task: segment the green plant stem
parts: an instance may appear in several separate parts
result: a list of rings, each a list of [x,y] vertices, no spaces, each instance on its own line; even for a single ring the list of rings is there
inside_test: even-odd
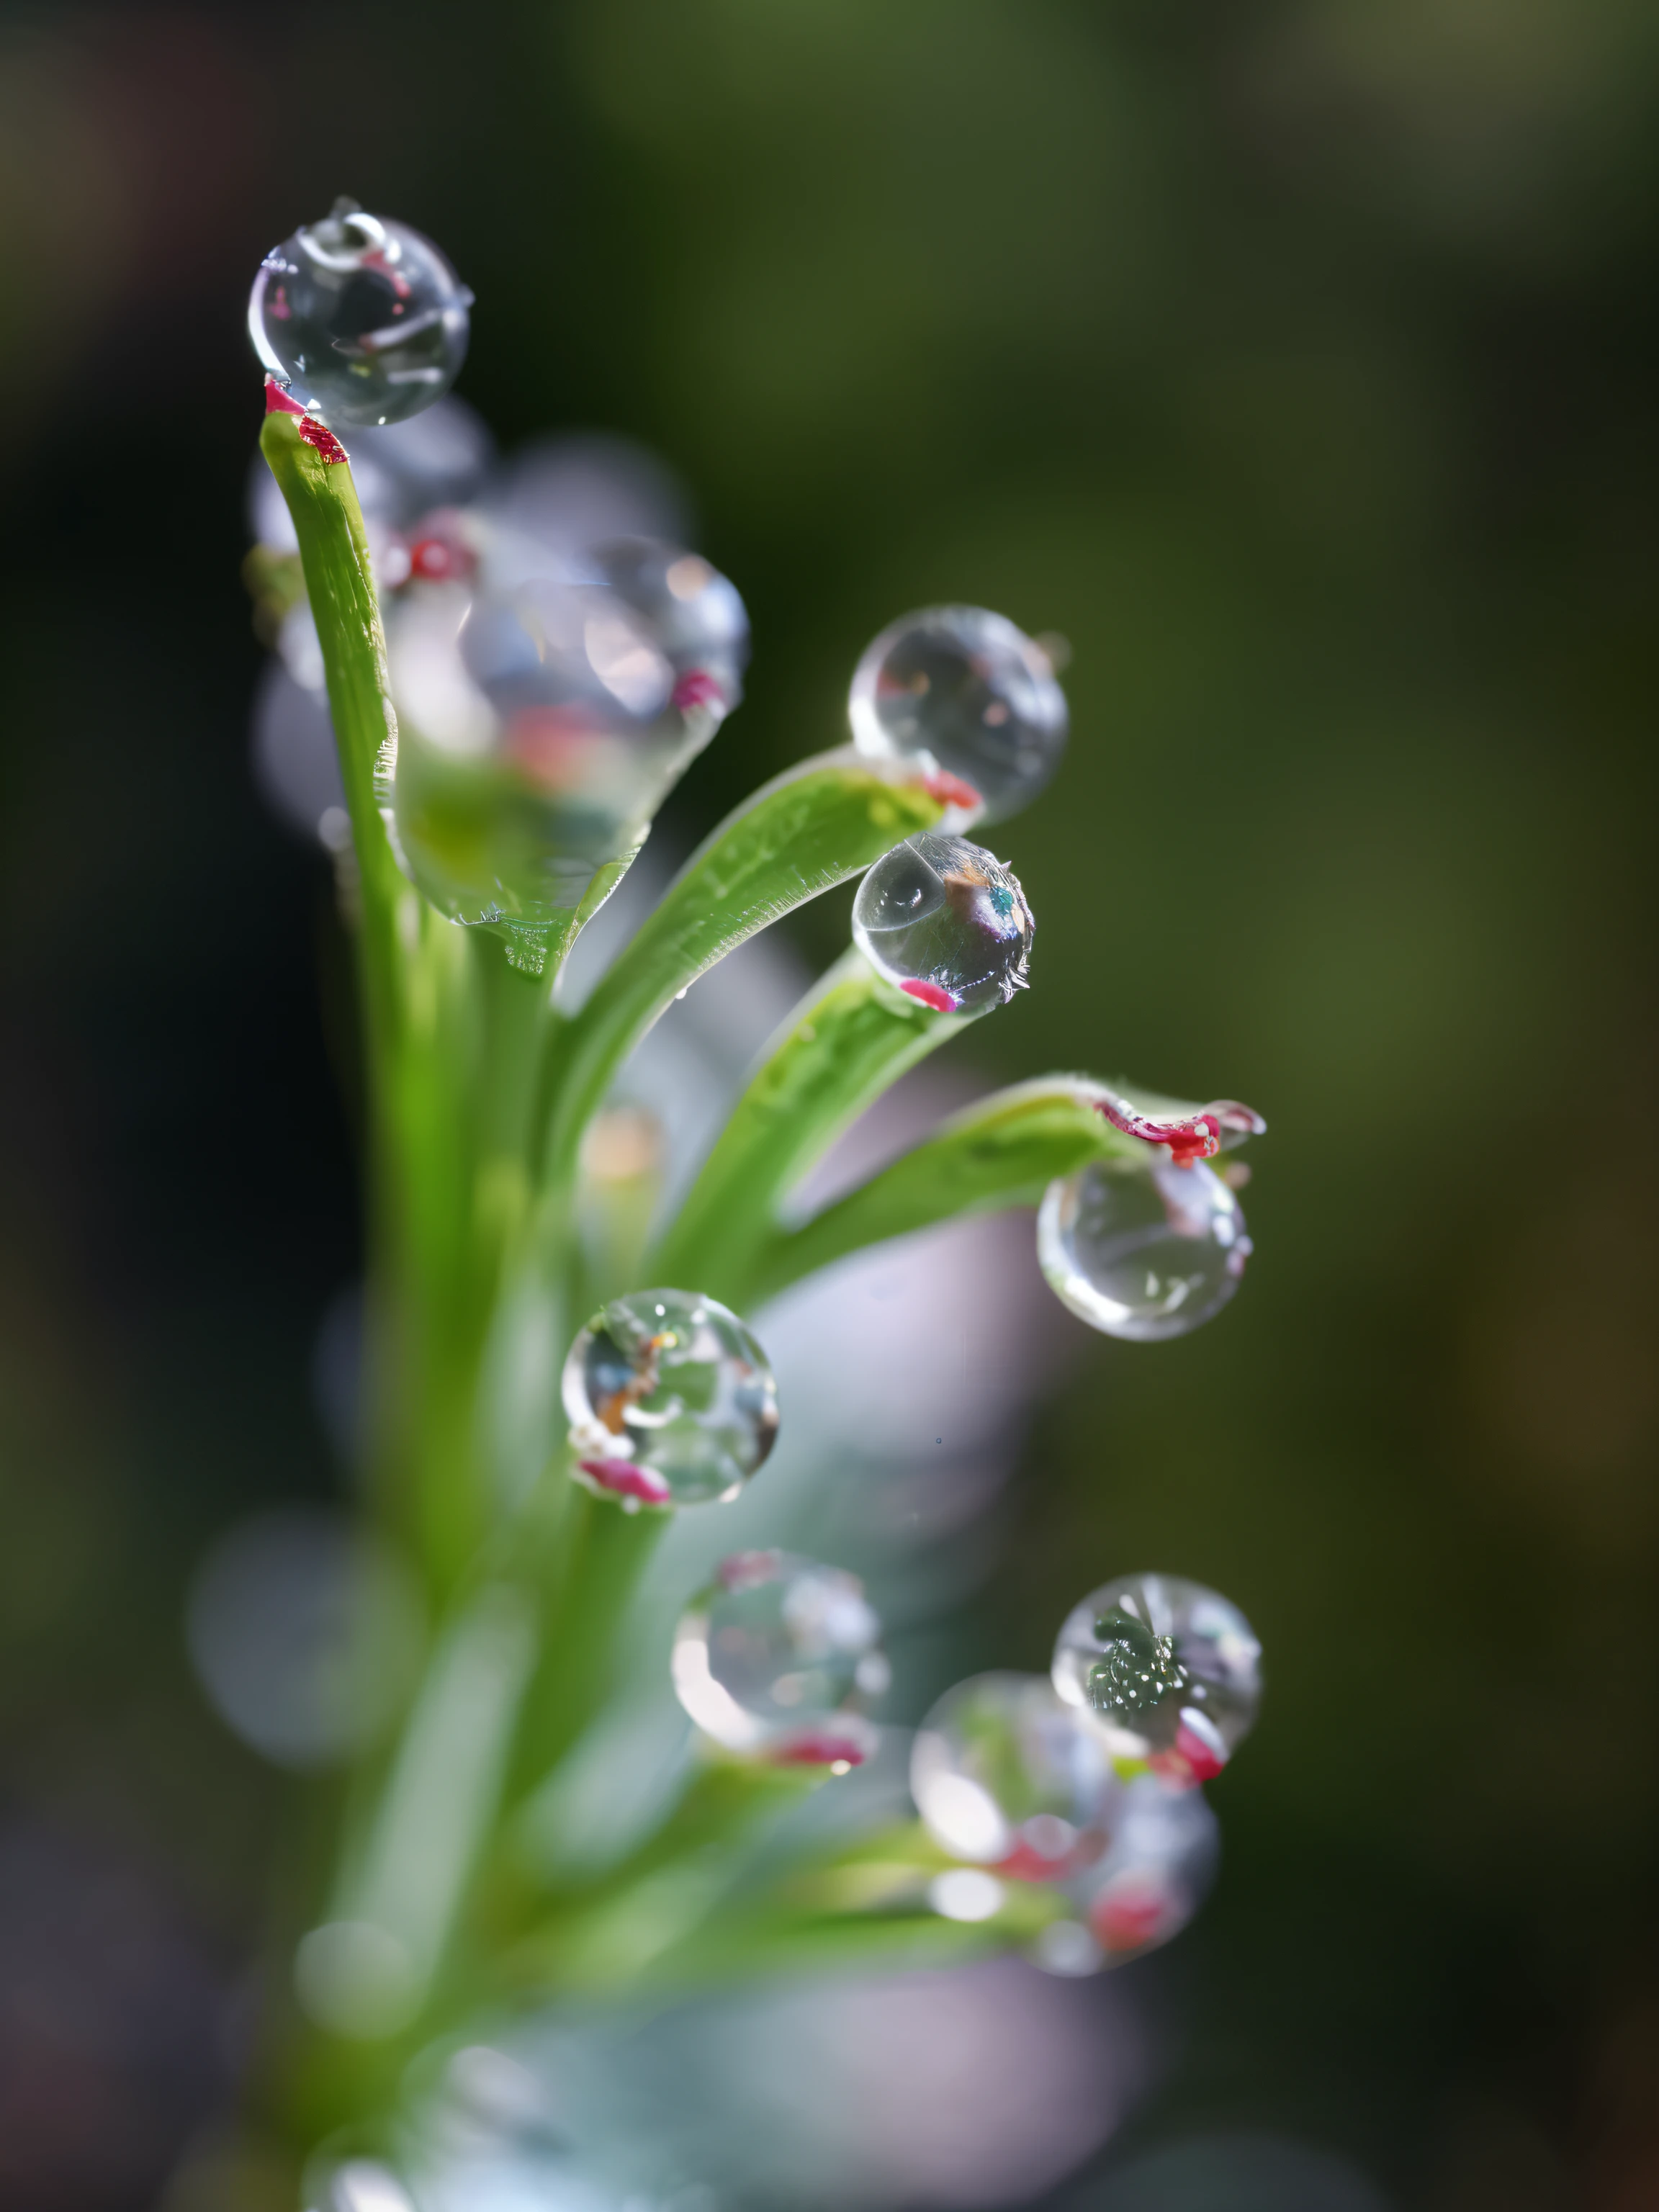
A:
[[[883,982],[855,948],[834,966],[788,1018],[732,1112],[685,1202],[647,1267],[651,1280],[690,1284],[732,1303],[741,1295],[753,1250],[779,1229],[778,1212],[785,1196],[852,1121],[908,1069],[971,1025],[977,1015],[951,1015],[930,1010]]]
[[[540,1784],[596,1715],[613,1684],[616,1637],[626,1606],[672,1515],[648,1508],[632,1514],[570,1481],[562,1467],[562,1455],[552,1478],[569,1492],[555,1545],[547,1547],[545,1576],[541,1586],[545,1627],[537,1666],[525,1698],[503,1796],[507,1813]]]

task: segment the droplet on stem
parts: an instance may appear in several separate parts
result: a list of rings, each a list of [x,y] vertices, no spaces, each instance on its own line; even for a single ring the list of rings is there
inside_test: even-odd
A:
[[[1113,1759],[1145,1763],[1168,1784],[1184,1788],[1218,1774],[1254,1722],[1261,1698],[1260,1642],[1238,1607],[1216,1592],[1181,1577],[1136,1573],[1108,1583],[1078,1602],[1060,1628],[1053,1664],[1053,1686],[1069,1707],[1090,1717]]]
[[[564,1365],[562,1395],[576,1477],[599,1493],[617,1498],[627,1510],[732,1498],[767,1456],[775,1438],[779,1421],[775,1378],[761,1346],[737,1316],[714,1300],[674,1289],[634,1292],[606,1304],[577,1335]]]
[[[1102,1333],[1137,1342],[1164,1340],[1189,1333],[1218,1313],[1237,1291],[1252,1248],[1237,1194],[1206,1165],[1181,1166],[1152,1158],[1147,1162],[1095,1161],[1048,1187],[1038,1213],[1037,1242],[1039,1262],[1052,1289],[1072,1311]]]
[[[349,198],[341,198],[323,221],[301,227],[266,256],[253,282],[248,308],[249,335],[266,369],[337,427],[392,424],[415,415],[444,395],[459,371],[468,345],[471,297],[434,242],[404,223],[368,214]]]
[[[774,1550],[738,1553],[722,1561],[712,1583],[691,1601],[677,1629],[672,1662],[675,1691],[686,1711],[708,1735],[733,1750],[763,1755],[776,1763],[848,1768],[864,1762],[874,1743],[874,1730],[863,1717],[864,1707],[886,1690],[890,1669],[879,1646],[880,1624],[857,1577],[842,1570]]]
[[[866,872],[854,900],[852,932],[860,948],[883,977],[927,1006],[945,1012],[964,1011],[1007,1001],[1025,982],[1035,923],[1017,877],[989,852],[961,838],[931,831],[913,837],[888,853]]]
[[[1043,648],[1002,616],[981,608],[945,605],[908,614],[883,631],[866,649],[855,672],[848,700],[854,744],[869,757],[929,757],[943,770],[972,786],[984,802],[983,821],[1004,820],[1030,803],[1051,778],[1065,747],[1068,721],[1066,699]]]

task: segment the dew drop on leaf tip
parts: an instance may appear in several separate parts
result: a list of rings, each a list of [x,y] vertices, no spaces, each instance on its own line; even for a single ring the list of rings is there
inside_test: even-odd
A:
[[[927,831],[895,848],[867,871],[854,899],[852,927],[856,945],[883,978],[932,1010],[955,1012],[1004,1003],[1025,984],[1035,922],[1017,877],[989,852],[961,837]]]
[[[1187,1334],[1216,1315],[1236,1292],[1252,1249],[1237,1193],[1203,1164],[1178,1164],[1152,1157],[1146,1162],[1095,1161],[1049,1185],[1038,1212],[1038,1261],[1051,1288],[1069,1310],[1101,1333],[1132,1341],[1159,1341]]]
[[[456,379],[467,349],[472,298],[435,244],[406,224],[368,213],[349,198],[340,198],[323,220],[302,226],[266,255],[254,280],[248,308],[249,334],[265,368],[319,407],[331,425],[363,427],[403,422],[441,398]]]

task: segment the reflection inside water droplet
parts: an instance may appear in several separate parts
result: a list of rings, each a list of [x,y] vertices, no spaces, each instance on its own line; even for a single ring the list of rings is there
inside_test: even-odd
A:
[[[866,872],[855,897],[852,927],[858,946],[884,978],[929,1007],[952,1012],[1006,1002],[1025,982],[1034,921],[1017,878],[989,852],[961,838],[927,832],[894,848]]]

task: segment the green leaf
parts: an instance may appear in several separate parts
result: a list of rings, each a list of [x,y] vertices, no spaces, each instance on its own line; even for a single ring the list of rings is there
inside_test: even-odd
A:
[[[557,1072],[546,1170],[556,1182],[570,1175],[582,1131],[633,1046],[684,988],[738,944],[803,902],[865,869],[892,846],[941,822],[948,809],[912,765],[867,760],[849,748],[803,762],[757,792],[704,842],[607,973],[582,1011],[554,1041]]]
[[[852,949],[793,1012],[735,1109],[688,1197],[646,1270],[647,1280],[688,1284],[726,1300],[741,1300],[745,1265],[756,1246],[775,1231],[778,1203],[850,1122],[906,1070],[978,1019],[978,1014],[951,1015],[928,1009],[882,981],[857,949]]]
[[[396,760],[397,730],[388,692],[385,640],[362,519],[349,462],[330,462],[301,436],[295,415],[273,411],[266,416],[260,436],[260,448],[288,506],[298,537],[306,589],[319,638],[357,858],[366,894],[383,904],[407,889],[395,862],[383,820],[386,787]]]
[[[915,1823],[794,1856],[769,1876],[750,1852],[703,1850],[654,1864],[638,1880],[610,1888],[583,1907],[550,1918],[515,1948],[505,1963],[510,1981],[520,1987],[611,1991],[707,1986],[763,1973],[952,1964],[1028,1942],[1066,1908],[1058,1893],[1041,1885],[1006,1882],[1000,1909],[982,1921],[965,1923],[939,1916],[928,1899],[933,1876],[957,1864]]]
[[[775,1232],[756,1253],[743,1288],[750,1308],[808,1273],[854,1250],[953,1218],[1038,1204],[1048,1182],[1097,1158],[1145,1158],[1148,1146],[1113,1129],[1096,1108],[1098,1087],[1083,1077],[1049,1076],[1011,1087],[976,1103],[945,1122],[932,1136],[796,1231]]]

